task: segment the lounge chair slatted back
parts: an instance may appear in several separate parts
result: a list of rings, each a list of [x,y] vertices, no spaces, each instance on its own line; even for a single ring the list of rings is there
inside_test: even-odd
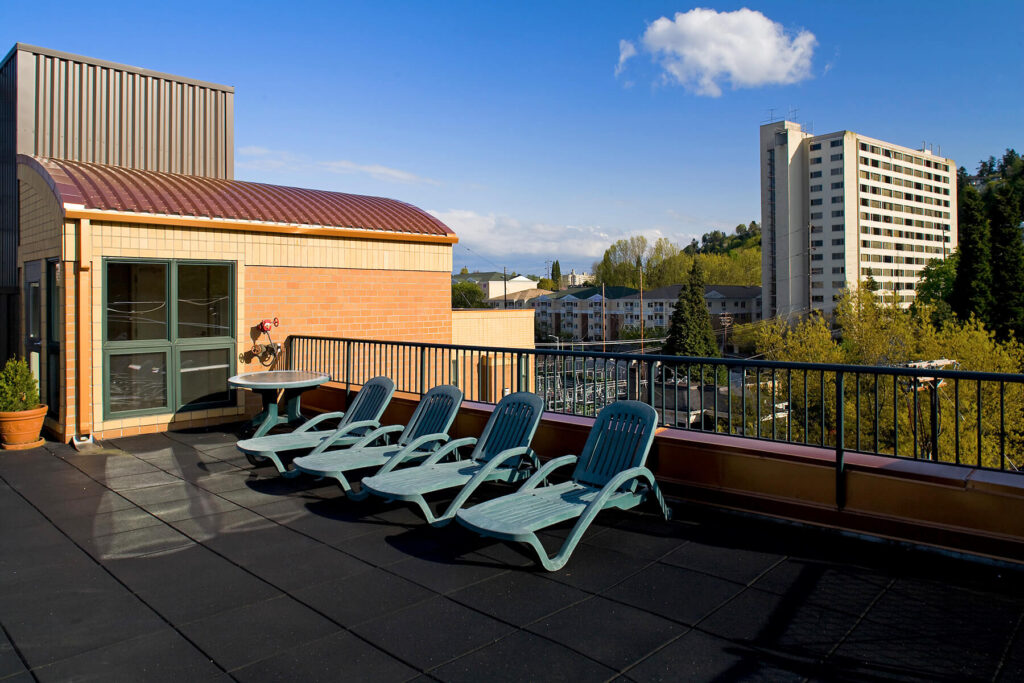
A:
[[[390,378],[381,376],[368,380],[359,391],[345,415],[344,424],[347,424],[369,420],[378,420],[387,406],[395,390],[394,382]]]
[[[504,397],[495,408],[471,456],[472,460],[479,462],[486,462],[505,450],[530,444],[539,423],[537,417],[543,413],[543,399],[538,395],[527,392],[519,392]]]
[[[651,406],[633,401],[619,401],[602,409],[579,458],[572,479],[580,483],[600,487],[621,471],[643,465],[652,444],[657,423],[657,413]]]
[[[462,391],[453,385],[441,385],[431,389],[423,396],[397,442],[397,446],[406,446],[422,436],[437,433],[447,433],[455,419],[463,397]]]

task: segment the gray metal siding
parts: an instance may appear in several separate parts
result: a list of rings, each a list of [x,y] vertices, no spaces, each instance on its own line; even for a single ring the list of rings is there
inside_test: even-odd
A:
[[[17,78],[17,55],[0,66],[0,306],[4,306],[3,291],[17,289],[16,255],[18,235],[18,190],[16,168],[16,152],[17,104],[15,95]],[[6,323],[6,319],[2,317],[4,312],[0,310],[0,323]],[[0,363],[6,358],[0,356]]]
[[[21,105],[17,147],[19,153],[218,178],[233,178],[233,153],[232,90],[192,81],[47,53],[19,50],[18,100]]]

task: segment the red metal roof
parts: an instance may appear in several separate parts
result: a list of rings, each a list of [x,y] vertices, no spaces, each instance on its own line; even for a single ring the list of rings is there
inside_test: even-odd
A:
[[[19,155],[18,162],[33,166],[49,183],[61,204],[79,204],[89,209],[305,225],[436,235],[454,235],[453,231],[437,219],[419,208],[398,200],[376,197],[126,168],[110,165]]]

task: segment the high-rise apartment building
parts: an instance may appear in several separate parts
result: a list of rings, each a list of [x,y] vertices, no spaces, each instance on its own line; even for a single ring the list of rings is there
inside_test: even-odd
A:
[[[871,277],[883,292],[895,296],[903,306],[913,301],[921,271],[930,260],[948,257],[957,246],[956,163],[925,150],[915,150],[843,130],[818,136],[805,132],[797,122],[777,121],[760,127],[763,317],[794,317],[815,309],[831,313],[841,291]]]

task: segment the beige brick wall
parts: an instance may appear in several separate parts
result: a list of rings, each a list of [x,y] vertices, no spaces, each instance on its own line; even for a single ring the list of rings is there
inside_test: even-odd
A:
[[[517,310],[487,309],[463,309],[452,311],[452,343],[458,345],[522,348],[534,348],[534,309]]]
[[[272,332],[274,342],[282,342],[290,333],[451,342],[450,276],[452,246],[444,244],[423,244],[330,237],[277,235],[170,226],[113,223],[93,220],[90,224],[92,277],[92,397],[94,434],[102,438],[150,432],[173,426],[198,426],[238,418],[247,412],[245,403],[248,392],[241,392],[235,407],[109,420],[103,420],[102,316],[103,312],[102,261],[108,257],[222,260],[235,262],[236,292],[236,373],[264,369],[257,362],[246,364],[238,357],[252,347],[251,327],[262,318],[279,317],[283,325]],[[65,254],[75,258],[74,240],[68,237]]]

